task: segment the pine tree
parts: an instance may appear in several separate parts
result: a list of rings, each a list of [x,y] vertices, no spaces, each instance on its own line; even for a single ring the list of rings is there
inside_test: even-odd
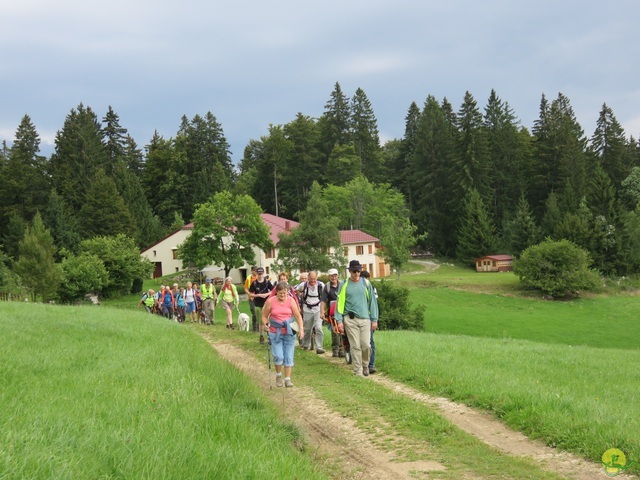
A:
[[[78,218],[69,208],[62,197],[55,190],[51,190],[49,197],[49,202],[43,213],[43,221],[53,237],[55,245],[58,251],[76,252],[78,244],[82,240]]]
[[[42,209],[46,205],[49,188],[49,181],[46,174],[46,158],[40,154],[40,138],[29,116],[24,115],[16,132],[14,143],[7,153],[6,162],[0,168],[0,216],[0,227],[6,226],[11,215],[17,214],[27,220],[31,219],[37,211]]]
[[[15,264],[15,271],[20,277],[24,286],[28,288],[35,298],[40,297],[42,301],[46,302],[54,297],[61,280],[61,271],[59,265],[55,263],[55,257],[56,251],[53,239],[50,233],[45,227],[40,214],[36,213],[31,225],[26,228],[25,234],[19,245],[19,257]]]
[[[508,222],[505,231],[505,235],[510,253],[517,257],[527,248],[541,241],[541,236],[540,229],[537,225],[528,203],[523,194],[518,202],[515,214],[512,220]]]
[[[55,151],[51,157],[50,163],[53,186],[73,211],[78,211],[84,203],[89,187],[97,169],[103,167],[108,162],[108,155],[102,140],[102,130],[99,122],[95,114],[91,109],[80,104],[77,109],[71,111],[67,117],[61,130],[56,134],[55,143]]]
[[[492,196],[490,174],[490,165],[489,149],[486,132],[482,127],[482,115],[477,107],[477,103],[469,92],[466,92],[464,100],[457,114],[457,134],[454,167],[454,177],[462,189],[466,193],[474,189],[479,193],[486,204],[491,201]]]
[[[350,129],[352,133],[352,140],[357,155],[361,158],[363,171],[366,177],[370,180],[375,182],[384,181],[387,177],[382,160],[380,142],[376,118],[371,104],[363,89],[358,88],[351,100]]]
[[[351,129],[351,111],[349,103],[349,98],[343,93],[339,83],[337,81],[328,101],[325,105],[325,110],[319,121],[321,133],[321,140],[322,150],[327,158],[334,149],[335,145],[346,145],[350,144],[352,140]]]
[[[455,251],[459,201],[463,194],[458,183],[454,182],[452,163],[455,131],[444,110],[433,96],[428,96],[416,127],[414,151],[410,158],[410,163],[412,199],[412,222],[417,226],[419,234],[426,233],[428,245],[439,255],[453,256]]]
[[[182,194],[181,187],[176,187],[175,179],[177,175],[172,168],[179,157],[172,140],[165,140],[155,131],[150,143],[147,147],[147,158],[142,177],[142,184],[150,206],[155,213],[160,219],[164,227],[169,227],[173,219],[173,214],[178,208],[178,197]]]
[[[492,89],[485,111],[483,124],[486,130],[491,168],[490,184],[493,195],[491,205],[494,217],[499,224],[513,212],[518,200],[526,190],[526,183],[528,179],[527,168],[530,161],[527,138],[523,132],[519,131],[519,123],[508,103],[504,102],[497,96],[496,92]]]
[[[135,238],[135,222],[127,206],[118,191],[114,181],[99,168],[90,184],[83,204],[78,214],[82,230],[83,238],[89,238],[97,236],[124,234],[132,238]]]
[[[472,188],[465,198],[464,207],[464,214],[461,221],[460,229],[458,234],[457,255],[458,259],[470,265],[475,265],[475,258],[486,255],[493,254],[498,242],[496,236],[495,228],[487,208],[477,190]]]
[[[108,159],[104,167],[105,173],[109,176],[114,176],[114,171],[117,164],[124,161],[125,155],[125,144],[127,136],[127,130],[119,125],[119,116],[113,110],[110,105],[106,114],[103,118],[102,123],[106,125],[103,128],[104,142],[107,158]]]
[[[533,187],[529,199],[533,209],[541,214],[541,203],[553,191],[558,194],[560,202],[565,204],[570,209],[576,209],[580,198],[586,194],[587,181],[586,140],[567,97],[560,93],[549,107],[543,95],[540,117],[536,122],[533,129],[534,139],[534,156]],[[562,199],[567,188],[570,195]]]
[[[622,182],[631,172],[633,165],[633,159],[626,137],[625,139],[624,130],[615,117],[611,108],[603,104],[597,123],[596,129],[591,139],[591,146],[596,157],[598,163],[608,175],[616,189],[620,187]]]
[[[410,165],[415,151],[416,139],[420,116],[420,110],[416,103],[412,101],[405,118],[405,129],[398,154],[390,165],[390,170],[396,174],[391,177],[392,185],[399,189],[406,197],[410,211],[413,211],[412,181],[413,173]]]

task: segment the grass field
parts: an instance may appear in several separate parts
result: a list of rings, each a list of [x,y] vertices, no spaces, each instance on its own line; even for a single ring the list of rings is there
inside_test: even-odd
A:
[[[195,333],[212,327],[180,325],[147,315],[100,307],[78,308],[0,303],[2,337],[10,348],[0,351],[0,385],[0,425],[9,425],[0,431],[0,478],[212,478],[239,468],[243,478],[293,478],[323,478],[324,474],[296,447],[301,440],[295,428],[283,423],[247,379],[223,363]],[[411,288],[410,301],[424,308],[426,332],[377,332],[378,368],[392,378],[431,394],[442,395],[492,412],[517,430],[598,462],[604,450],[615,447],[625,452],[629,461],[640,461],[640,321],[640,296],[596,294],[570,301],[547,301],[520,289],[513,274],[478,274],[469,269],[444,264],[433,273],[403,275],[398,282]],[[393,396],[371,382],[358,386],[350,376],[317,356],[297,353],[295,377],[303,384],[314,386],[335,409],[354,416],[363,429],[393,428],[428,446],[439,459],[450,454],[469,463],[450,466],[449,479],[461,472],[473,471],[496,478],[548,478],[522,462],[513,477],[503,476],[513,459],[500,457],[456,431],[423,406]],[[227,331],[220,325],[213,329],[221,339],[238,342],[258,356],[264,356],[253,336]],[[136,307],[138,295],[104,303],[128,310]],[[237,457],[236,446],[250,444],[256,460]],[[264,438],[282,445],[279,450],[264,449]],[[172,460],[167,464],[158,460],[162,455]],[[637,462],[629,471],[640,473]],[[211,456],[200,453],[202,444]]]
[[[0,325],[3,344],[0,357],[0,479],[72,479],[251,478],[327,478],[297,445],[301,439],[296,427],[282,422],[273,407],[263,399],[251,381],[217,357],[212,349],[193,330],[157,317],[98,307],[63,307],[0,302]]]

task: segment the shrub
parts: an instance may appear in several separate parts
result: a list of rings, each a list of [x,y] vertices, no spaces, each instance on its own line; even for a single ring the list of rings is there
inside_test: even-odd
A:
[[[409,301],[409,289],[397,286],[387,281],[382,281],[374,285],[378,293],[378,304],[380,313],[379,318],[379,328],[387,330],[424,330],[424,318],[422,309],[418,307],[411,308]]]
[[[590,269],[591,260],[588,252],[567,240],[554,241],[548,238],[541,243],[528,248],[522,253],[521,257],[514,262],[513,270],[525,287],[536,288],[549,295],[563,297],[570,293],[575,293],[579,290],[592,290],[599,284],[598,274]]]

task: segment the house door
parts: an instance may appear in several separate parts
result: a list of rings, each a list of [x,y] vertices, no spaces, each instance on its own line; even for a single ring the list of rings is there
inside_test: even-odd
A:
[[[153,278],[158,278],[162,276],[162,262],[155,262],[155,267],[153,275]]]

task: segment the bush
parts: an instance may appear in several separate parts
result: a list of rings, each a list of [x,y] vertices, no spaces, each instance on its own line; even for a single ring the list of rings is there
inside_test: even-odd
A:
[[[62,281],[58,292],[61,300],[68,303],[82,299],[88,293],[92,293],[100,291],[108,281],[108,273],[101,259],[94,255],[90,254],[81,254],[77,256],[71,255],[63,260],[61,265],[62,269]]]
[[[592,290],[598,286],[599,280],[598,274],[590,269],[591,261],[588,252],[569,241],[564,239],[559,241],[548,239],[541,243],[530,247],[522,253],[521,257],[514,262],[513,270],[525,287],[536,288],[547,294],[557,297],[563,297],[570,293],[574,294],[581,290]]]
[[[407,288],[396,286],[386,281],[382,281],[374,284],[378,293],[378,304],[380,313],[379,318],[379,329],[392,330],[424,330],[424,318],[422,309],[418,307],[411,308],[409,301],[409,291]]]

